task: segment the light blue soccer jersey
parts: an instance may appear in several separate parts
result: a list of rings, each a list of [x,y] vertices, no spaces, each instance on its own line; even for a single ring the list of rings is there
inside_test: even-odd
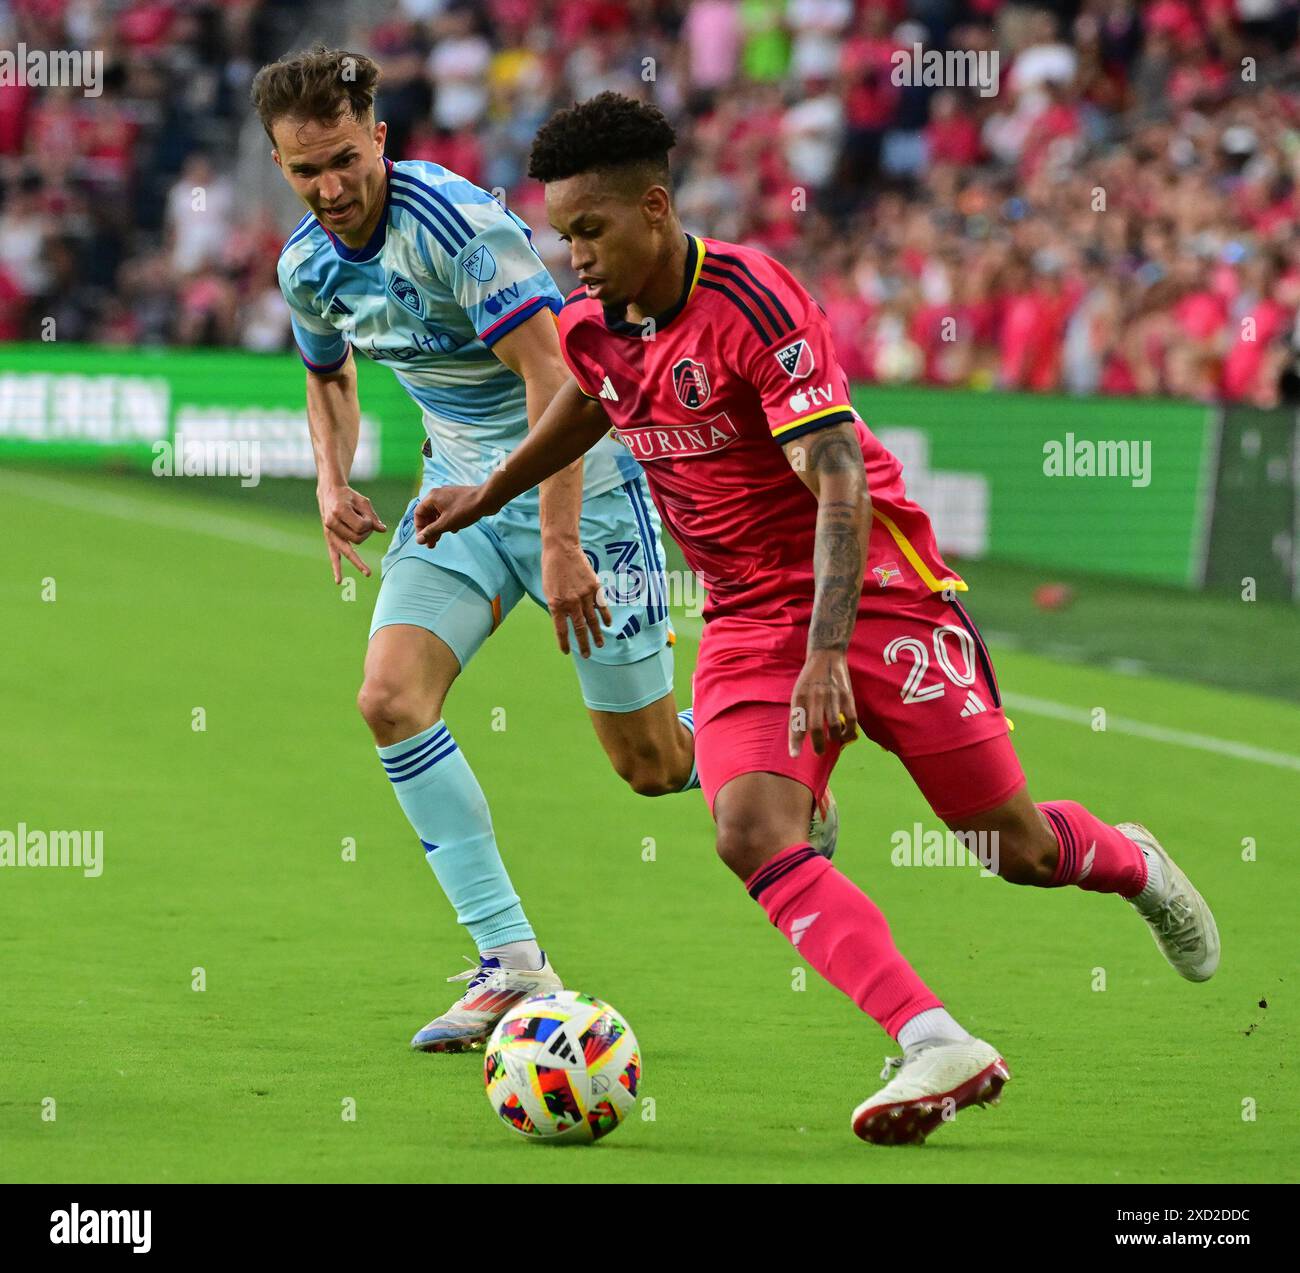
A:
[[[294,338],[304,363],[313,371],[331,372],[344,364],[349,347],[394,370],[399,381],[420,406],[429,442],[424,476],[435,484],[480,484],[527,433],[525,384],[491,352],[493,344],[538,311],[559,311],[563,300],[532,245],[529,227],[480,188],[433,162],[386,160],[387,188],[385,210],[368,244],[350,249],[309,214],[299,223],[283,248],[278,267],[280,287],[291,309]],[[607,437],[585,455],[584,494],[590,498],[638,477],[641,468],[625,448]]]

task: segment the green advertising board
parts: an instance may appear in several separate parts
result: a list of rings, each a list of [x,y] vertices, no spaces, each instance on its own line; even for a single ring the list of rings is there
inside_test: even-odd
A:
[[[1183,587],[1236,586],[1242,573],[1259,576],[1260,595],[1295,596],[1297,430],[1293,411],[1236,415],[1199,404],[1162,400],[1098,399],[859,385],[853,397],[866,422],[901,459],[910,495],[932,513],[942,549],[958,559],[987,557],[1051,568],[1124,576]],[[185,453],[201,455],[204,445],[256,443],[259,477],[315,475],[305,415],[304,370],[294,354],[92,348],[51,344],[0,346],[0,462],[25,458],[156,470],[167,450],[179,471]],[[354,477],[415,478],[423,435],[418,408],[388,370],[358,359],[362,422]]]
[[[1199,585],[1204,567],[1206,514],[1213,494],[1213,412],[1203,405],[1157,400],[1098,399],[858,386],[853,399],[868,426],[902,459],[909,493],[932,513],[942,546],[955,554],[1129,576],[1178,585]]]
[[[232,351],[124,350],[53,344],[0,346],[0,458],[28,458],[149,468],[162,459],[162,441],[171,444],[179,461],[178,437],[189,441],[198,453],[204,443],[257,441],[261,477],[314,475],[305,411],[305,370],[295,354],[252,354]],[[362,420],[354,474],[360,479],[382,476],[414,476],[420,468],[418,449],[424,438],[418,407],[388,370],[357,359]]]

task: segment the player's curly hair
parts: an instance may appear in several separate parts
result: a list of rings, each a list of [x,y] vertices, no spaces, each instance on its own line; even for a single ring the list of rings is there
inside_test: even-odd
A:
[[[379,65],[365,54],[341,49],[329,49],[319,44],[311,48],[262,67],[255,76],[250,89],[250,98],[268,136],[274,145],[273,124],[284,117],[334,124],[345,113],[361,123],[370,118],[381,73]]]
[[[530,152],[528,175],[545,183],[600,169],[618,169],[644,165],[668,188],[669,178],[668,153],[676,142],[675,130],[658,107],[612,91],[606,91],[554,114],[538,132]]]

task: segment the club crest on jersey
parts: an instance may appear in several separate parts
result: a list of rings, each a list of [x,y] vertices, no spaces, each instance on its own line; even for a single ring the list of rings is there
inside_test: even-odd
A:
[[[774,352],[774,356],[782,368],[792,380],[802,379],[811,374],[815,367],[813,353],[807,341],[800,339]]]
[[[683,358],[672,367],[672,374],[675,391],[680,402],[689,409],[699,409],[709,401],[711,390],[706,370],[701,363],[690,358]]]
[[[423,306],[422,299],[418,290],[412,282],[399,274],[394,274],[390,277],[389,290],[398,301],[418,316],[423,316]]]
[[[892,561],[883,565],[874,567],[872,572],[876,577],[881,588],[887,588],[891,583],[902,579],[902,573],[896,562]]]
[[[463,268],[472,277],[479,282],[484,283],[490,280],[495,276],[497,265],[495,258],[489,249],[485,246],[479,246],[463,263]]]

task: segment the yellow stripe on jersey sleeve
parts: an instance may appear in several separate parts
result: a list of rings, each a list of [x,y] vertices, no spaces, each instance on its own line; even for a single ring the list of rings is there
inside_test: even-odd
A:
[[[889,531],[900,550],[925,584],[933,591],[969,591],[968,586],[964,581],[949,577],[940,582],[929,569],[906,537],[893,520],[873,505],[873,514]]]
[[[851,411],[851,408],[843,404],[839,404],[801,416],[785,423],[772,430],[772,437],[778,437],[796,427],[802,425],[833,413]]]

